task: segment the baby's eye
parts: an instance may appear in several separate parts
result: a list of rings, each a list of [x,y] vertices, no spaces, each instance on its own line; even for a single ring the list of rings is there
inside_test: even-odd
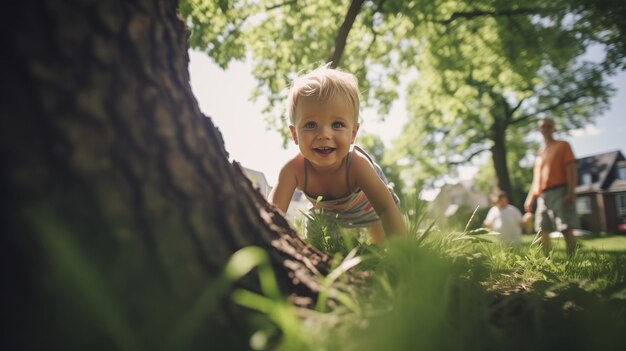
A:
[[[344,123],[340,122],[333,122],[332,127],[332,128],[337,129],[339,129],[345,127]]]
[[[314,122],[307,122],[304,126],[305,129],[312,129],[316,127],[316,123]]]

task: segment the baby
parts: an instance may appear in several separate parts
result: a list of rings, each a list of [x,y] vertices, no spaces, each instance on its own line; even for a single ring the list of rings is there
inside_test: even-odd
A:
[[[515,244],[522,244],[522,227],[525,222],[520,211],[515,207],[509,203],[507,195],[505,192],[499,191],[492,195],[492,200],[493,206],[489,211],[484,222],[484,226],[493,230],[501,234],[500,239],[503,241]]]
[[[301,190],[312,204],[312,208],[322,208],[326,217],[344,227],[368,227],[371,242],[377,244],[383,242],[386,234],[406,235],[406,228],[397,204],[398,198],[389,186],[381,169],[366,152],[353,144],[360,126],[358,122],[359,106],[359,97],[358,82],[354,75],[332,68],[327,64],[295,79],[292,83],[287,102],[287,112],[290,123],[289,127],[292,138],[299,148],[299,153],[285,163],[279,174],[278,181],[268,197],[270,202],[286,213],[295,189]]]

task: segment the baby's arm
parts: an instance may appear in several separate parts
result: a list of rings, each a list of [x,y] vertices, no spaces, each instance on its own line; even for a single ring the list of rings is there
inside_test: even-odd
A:
[[[494,229],[492,227],[494,219],[495,213],[494,214],[495,208],[493,207],[491,207],[483,223],[483,226],[490,229]]]
[[[407,231],[403,218],[388,188],[378,176],[373,166],[365,156],[355,153],[353,159],[351,171],[355,177],[358,186],[365,194],[380,218],[386,235],[406,235]]]
[[[297,180],[293,160],[285,164],[279,173],[279,177],[276,185],[269,194],[268,201],[276,206],[286,214],[297,184]]]
[[[517,207],[510,205],[508,206],[511,206],[515,214],[516,219],[520,226],[521,228],[526,223],[522,214]]]

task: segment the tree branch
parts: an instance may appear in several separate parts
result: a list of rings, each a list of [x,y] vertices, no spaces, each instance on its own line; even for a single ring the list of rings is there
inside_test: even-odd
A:
[[[567,97],[559,98],[559,101],[542,109],[537,110],[533,113],[527,114],[515,119],[511,120],[510,125],[520,123],[533,117],[541,113],[545,112],[550,111],[558,107],[567,103],[574,102],[579,99],[587,95],[580,93],[578,94]]]
[[[522,104],[526,99],[527,98],[522,98],[515,107],[513,107],[511,111],[511,115],[512,115],[520,108]]]
[[[461,161],[452,161],[448,162],[448,166],[456,166],[470,162],[473,158],[486,151],[490,151],[490,148],[484,147],[473,152],[468,156],[467,156],[465,160]]]
[[[510,9],[489,11],[479,10],[473,10],[465,12],[456,12],[452,14],[449,18],[444,20],[434,21],[435,23],[439,23],[447,25],[456,20],[461,18],[464,19],[471,19],[479,17],[493,17],[506,16],[529,15],[542,13],[549,12],[556,10],[556,8],[544,8],[539,7],[535,8],[526,8]]]
[[[266,11],[270,11],[284,6],[293,4],[297,3],[297,0],[288,0],[290,1],[285,1],[281,3],[275,4],[276,5],[266,7]]]
[[[368,46],[367,51],[369,53],[371,49],[375,43],[379,34],[374,28],[373,23],[372,21],[372,24],[369,29],[373,35],[373,36],[372,40]],[[380,0],[375,10],[374,9],[374,14],[377,13],[383,13],[382,9],[384,4],[386,0]]]
[[[343,23],[339,30],[330,56],[327,62],[331,62],[331,67],[334,68],[338,67],[339,63],[344,51],[347,40],[348,35],[353,25],[356,18],[360,11],[363,4],[364,0],[352,0],[350,6],[346,15]]]

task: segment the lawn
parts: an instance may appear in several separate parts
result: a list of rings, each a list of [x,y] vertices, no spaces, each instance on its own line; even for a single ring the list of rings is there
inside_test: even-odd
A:
[[[561,349],[576,350],[626,350],[626,276],[626,235],[578,236],[580,247],[575,256],[567,258],[562,238],[553,238],[554,252],[547,258],[532,235],[524,235],[524,246],[518,247],[506,245],[479,231],[457,232],[442,230],[427,230],[413,242],[391,242],[385,250],[369,252],[367,245],[358,249],[357,256],[337,263],[338,268],[356,259],[362,260],[352,270],[368,272],[366,281],[356,284],[340,273],[328,293],[339,297],[325,313],[312,314],[302,322],[306,335],[292,336],[301,339],[309,350],[406,350],[502,350],[506,349],[551,350]]]
[[[586,249],[611,252],[622,252],[626,253],[626,235],[613,234],[603,235],[592,234],[590,235],[586,235],[578,236],[577,239],[582,248]],[[564,239],[560,237],[552,238],[552,242],[555,249],[560,251],[565,249]],[[522,237],[525,244],[530,244],[536,236],[527,234]]]
[[[586,236],[577,237],[585,249],[586,248],[604,251],[617,251],[626,253],[626,235],[613,235],[599,236],[592,235]]]

